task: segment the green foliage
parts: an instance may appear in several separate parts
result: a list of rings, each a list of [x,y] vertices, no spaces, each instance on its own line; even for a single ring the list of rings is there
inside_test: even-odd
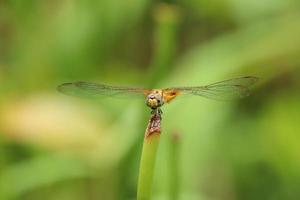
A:
[[[199,199],[264,199],[299,199],[300,171],[299,147],[300,73],[299,63],[300,41],[300,3],[294,0],[242,1],[235,0],[215,1],[176,0],[165,4],[158,1],[88,1],[78,0],[50,1],[32,1],[9,0],[0,2],[0,199],[42,199],[47,200],[56,199],[135,199],[139,158],[142,148],[143,134],[150,111],[143,105],[144,99],[116,99],[104,98],[97,101],[80,100],[63,96],[55,90],[56,86],[64,82],[83,80],[116,85],[134,85],[142,87],[196,86],[234,77],[249,75],[258,76],[260,80],[249,98],[231,102],[217,102],[195,97],[180,97],[164,107],[162,132],[154,178],[153,199],[166,199],[175,198],[188,200]],[[180,136],[175,145],[169,138],[174,132]]]

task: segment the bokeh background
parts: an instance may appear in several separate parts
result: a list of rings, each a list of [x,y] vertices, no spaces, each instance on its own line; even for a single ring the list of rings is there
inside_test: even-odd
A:
[[[56,86],[65,82],[81,80],[118,85],[154,88],[177,86],[194,86],[246,75],[258,76],[261,80],[255,85],[251,97],[231,102],[218,102],[197,97],[179,99],[164,107],[163,130],[158,153],[152,199],[217,200],[300,200],[300,53],[300,2],[296,0],[254,0],[250,1],[228,0],[175,0],[163,1],[133,0],[125,1],[43,0],[5,0],[0,2],[0,199],[49,200],[90,200],[135,199],[138,170],[144,132],[149,115],[149,109],[144,106],[144,99],[117,99],[83,100],[62,95],[56,91]]]

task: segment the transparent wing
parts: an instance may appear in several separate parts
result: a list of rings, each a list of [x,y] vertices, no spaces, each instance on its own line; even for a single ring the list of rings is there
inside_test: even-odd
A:
[[[218,82],[208,85],[196,87],[186,87],[168,88],[164,90],[167,91],[173,91],[180,94],[181,93],[190,94],[200,96],[211,99],[223,101],[221,100],[229,100],[241,98],[248,96],[250,93],[249,87],[253,85],[258,79],[257,77],[248,76],[246,77],[235,78],[219,82]]]
[[[141,88],[112,86],[101,84],[91,83],[87,82],[79,81],[78,82],[66,83],[63,84],[58,86],[57,89],[60,92],[67,95],[79,97],[90,98],[115,97],[144,97],[147,93],[149,91]]]

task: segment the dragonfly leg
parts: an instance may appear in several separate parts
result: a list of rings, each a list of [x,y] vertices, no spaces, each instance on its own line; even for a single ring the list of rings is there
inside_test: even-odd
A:
[[[151,114],[153,114],[162,115],[163,113],[161,109],[159,108],[155,108],[157,109],[152,109]]]
[[[159,108],[155,108],[157,109],[153,109],[151,113],[151,114],[161,116],[163,113],[161,109]]]
[[[157,113],[160,115],[164,114],[163,113],[163,111],[159,108],[157,108]]]
[[[156,108],[157,109],[152,109],[151,114],[158,114],[158,109]]]

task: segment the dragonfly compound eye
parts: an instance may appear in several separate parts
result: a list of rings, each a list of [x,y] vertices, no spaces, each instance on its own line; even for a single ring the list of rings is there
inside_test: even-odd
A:
[[[158,106],[157,98],[156,100],[155,98],[153,99],[149,98],[147,101],[147,105],[152,108],[157,108]]]

